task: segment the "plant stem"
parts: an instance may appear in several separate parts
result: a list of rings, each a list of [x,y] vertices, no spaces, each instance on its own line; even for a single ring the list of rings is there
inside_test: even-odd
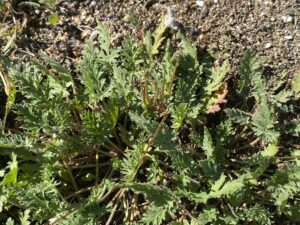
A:
[[[124,154],[122,149],[111,141],[110,140],[106,141],[112,146],[114,151],[119,154],[123,155]],[[106,145],[105,145],[106,147],[108,146]],[[111,148],[110,149],[111,151]]]
[[[169,111],[165,110],[164,115],[157,128],[150,138],[149,139],[147,144],[144,149],[143,154],[143,155],[138,163],[131,176],[128,180],[130,182],[134,180],[137,173],[144,160],[145,157],[150,150],[153,143],[156,138],[161,130],[163,125],[169,114]],[[114,208],[117,206],[121,198],[124,194],[127,188],[123,188],[119,190],[112,200],[112,202],[116,200],[116,204]],[[113,216],[115,212],[116,211],[112,211],[108,221],[107,221],[106,225],[109,225]]]
[[[96,165],[95,180],[95,185],[99,184],[98,183],[99,177],[99,154],[97,151],[95,155],[96,161]]]
[[[173,87],[173,85],[176,75],[176,73],[178,65],[178,60],[175,65],[172,77],[168,87],[168,96],[171,96]]]
[[[68,162],[67,164],[66,160],[63,160],[63,165],[64,163],[65,169],[66,169],[72,184],[74,189],[76,194],[75,194],[79,202],[80,200],[81,202],[81,198],[79,194],[77,193],[76,192],[80,191],[79,190],[78,186],[75,179],[69,166],[68,167]]]
[[[118,204],[119,206],[120,199],[120,197],[115,204],[114,208],[113,208],[109,217],[106,223],[104,224],[106,225],[110,225],[115,214],[117,210]]]

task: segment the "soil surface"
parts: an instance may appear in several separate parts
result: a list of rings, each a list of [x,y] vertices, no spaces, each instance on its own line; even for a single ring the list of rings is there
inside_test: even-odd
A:
[[[7,4],[8,10],[0,16],[2,22],[0,39],[6,43],[10,40],[10,35],[5,35],[16,23],[23,24],[24,28],[17,36],[15,50],[10,52],[11,57],[27,61],[31,57],[37,57],[40,50],[45,51],[68,68],[72,69],[75,61],[79,59],[85,42],[89,39],[96,39],[97,33],[97,21],[101,21],[108,26],[115,44],[119,44],[126,33],[132,33],[141,39],[145,31],[154,29],[163,14],[166,14],[168,8],[172,9],[173,16],[180,25],[182,31],[187,35],[202,49],[207,49],[219,59],[229,59],[232,67],[232,73],[236,74],[238,64],[245,50],[249,47],[266,58],[264,65],[267,75],[278,74],[285,69],[291,76],[299,67],[300,31],[300,0],[294,0],[206,0],[202,1],[186,0],[149,0],[145,1],[135,0],[120,1],[114,0],[108,1],[84,0],[80,1],[70,0],[58,0],[53,10],[45,6],[35,7],[26,5],[20,6],[21,1],[13,1]],[[48,17],[53,12],[58,13],[60,19],[56,25],[49,24]]]

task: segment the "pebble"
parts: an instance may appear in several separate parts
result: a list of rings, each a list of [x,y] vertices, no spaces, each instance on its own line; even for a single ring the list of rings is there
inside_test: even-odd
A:
[[[58,40],[60,41],[57,41],[54,43],[58,50],[61,51],[65,51],[66,50],[66,46],[65,42]]]
[[[130,16],[131,15],[127,14],[123,17],[123,19],[126,23],[130,22]]]
[[[195,36],[199,35],[200,31],[200,29],[198,28],[194,28],[192,31],[192,35]]]
[[[81,38],[85,38],[89,36],[89,34],[90,36],[92,31],[88,29],[87,30],[83,30],[81,33]]]
[[[282,16],[282,19],[284,23],[288,23],[292,21],[292,17],[290,16]]]
[[[128,3],[130,5],[132,5],[136,3],[132,0],[129,0]]]
[[[174,19],[173,14],[171,8],[168,8],[168,9],[165,19],[165,26],[170,28],[174,26],[175,21],[175,17]]]
[[[86,16],[85,15],[81,15],[80,18],[81,22],[82,21],[86,19]]]
[[[197,0],[196,3],[196,5],[202,8],[205,7],[205,4],[203,0]]]
[[[85,23],[87,24],[92,23],[93,23],[94,19],[94,16],[93,18],[90,14],[86,19]]]
[[[267,49],[271,47],[273,45],[270,43],[266,43],[265,48]]]
[[[220,1],[218,0],[217,0],[212,1],[216,4]]]
[[[81,20],[80,17],[75,17],[74,19],[73,17],[74,23],[78,25],[81,24]]]
[[[209,11],[207,7],[203,7],[200,14],[200,18],[203,19],[208,15]]]
[[[288,35],[284,37],[286,40],[292,40],[293,38],[293,36],[292,35]]]
[[[96,30],[94,30],[91,34],[90,36],[91,40],[95,40],[96,39],[98,35],[98,31]]]

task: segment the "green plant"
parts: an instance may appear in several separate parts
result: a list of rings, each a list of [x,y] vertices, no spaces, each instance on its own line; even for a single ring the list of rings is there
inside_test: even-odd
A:
[[[79,76],[75,78],[62,66],[46,55],[41,56],[47,66],[37,61],[24,65],[8,66],[9,77],[21,95],[12,106],[20,128],[15,130],[8,126],[4,127],[0,142],[0,154],[7,160],[1,161],[0,206],[1,216],[0,221],[7,224],[21,223],[50,224],[154,224],[237,224],[244,222],[258,224],[270,224],[276,219],[288,218],[299,222],[299,206],[299,150],[281,144],[282,129],[289,129],[290,134],[295,135],[293,124],[281,119],[280,115],[287,113],[294,118],[296,113],[290,107],[299,98],[294,94],[298,89],[288,90],[279,79],[274,86],[268,86],[263,77],[258,59],[251,51],[247,51],[240,67],[241,82],[237,82],[238,92],[234,93],[235,87],[229,87],[226,76],[230,70],[228,62],[212,67],[207,57],[199,59],[197,49],[181,33],[179,43],[173,45],[168,37],[163,19],[158,28],[153,34],[147,32],[143,44],[128,35],[120,47],[112,47],[109,33],[103,25],[99,25],[99,44],[87,43],[78,67]],[[223,109],[233,93],[241,100],[241,104]],[[278,168],[284,164],[283,169]]]

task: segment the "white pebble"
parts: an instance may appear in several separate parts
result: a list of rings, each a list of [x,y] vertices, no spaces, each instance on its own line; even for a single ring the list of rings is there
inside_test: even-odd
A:
[[[292,17],[290,16],[282,16],[282,19],[284,23],[288,23],[292,21]]]
[[[205,7],[205,4],[203,0],[197,0],[196,2],[197,6],[201,7],[201,8]]]
[[[266,43],[265,48],[267,49],[271,47],[273,45],[270,43]]]
[[[170,28],[174,25],[175,21],[175,17],[174,19],[172,11],[169,7],[165,18],[165,26]]]
[[[220,0],[214,0],[214,2],[216,5],[219,1]]]
[[[289,35],[285,36],[285,39],[288,40],[292,40],[293,38],[293,36],[292,35]]]

